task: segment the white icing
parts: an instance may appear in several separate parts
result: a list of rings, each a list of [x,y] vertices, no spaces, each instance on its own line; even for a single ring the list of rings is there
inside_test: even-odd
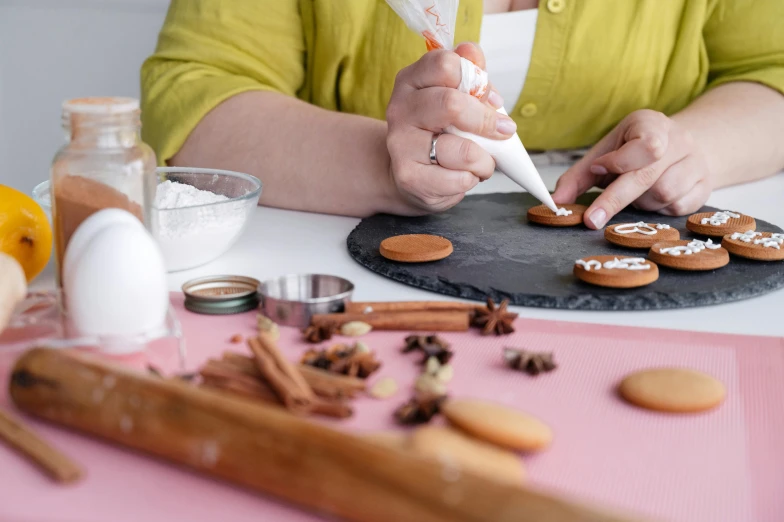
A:
[[[726,210],[724,211],[714,213],[711,217],[701,219],[701,225],[709,224],[713,226],[718,226],[726,224],[730,218],[739,218],[741,214],[734,213]]]
[[[652,266],[643,258],[625,258],[621,259],[615,258],[613,260],[605,262],[603,266],[607,269],[623,269],[636,271],[637,270],[649,270]]]
[[[668,254],[674,256],[678,256],[682,253],[686,255],[690,255],[698,253],[706,249],[714,250],[722,247],[720,244],[714,244],[710,238],[705,242],[695,239],[686,245],[682,246],[669,247],[660,249],[660,254]]]
[[[602,268],[602,264],[596,260],[591,260],[587,261],[580,259],[574,263],[583,267],[586,271],[590,271],[592,267],[595,267],[597,270]]]
[[[603,264],[597,260],[590,260],[586,261],[582,259],[576,260],[574,264],[582,266],[587,271],[591,271],[592,267],[598,270],[602,268],[609,269],[642,270],[649,270],[652,266],[643,258],[614,258],[613,260],[607,261]]]
[[[751,230],[744,233],[734,233],[729,237],[734,240],[739,240],[748,243],[752,243],[756,245],[762,245],[763,248],[770,248],[781,249],[781,245],[784,244],[784,234],[779,233],[770,235],[772,237],[760,237],[763,233],[752,231]]]
[[[573,211],[565,208],[559,208],[561,207],[557,208],[556,215],[559,216],[567,216],[573,214]]]
[[[656,224],[656,229],[661,230],[665,229],[669,229],[671,228],[670,225],[666,224],[663,224],[659,223],[660,224]]]

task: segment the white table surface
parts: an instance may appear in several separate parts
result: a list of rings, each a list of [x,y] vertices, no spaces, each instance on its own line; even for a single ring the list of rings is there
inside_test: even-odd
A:
[[[389,280],[362,267],[349,256],[346,245],[346,237],[358,223],[358,219],[258,207],[241,239],[221,258],[201,267],[168,275],[171,291],[179,291],[183,282],[199,276],[223,274],[245,275],[262,280],[293,273],[323,273],[341,276],[355,283],[354,301],[367,301],[449,299],[444,296],[417,289]],[[522,317],[582,322],[784,337],[784,288],[775,292],[748,300],[708,307],[657,311],[608,312],[561,310],[515,307]],[[776,176],[756,182],[715,191],[707,203],[711,206],[739,211],[784,227],[784,171]],[[520,191],[518,187],[502,175],[496,174],[492,179],[479,185],[472,193],[504,192]],[[563,168],[547,167],[539,169],[546,183],[551,190]],[[36,281],[35,287],[53,287],[52,267]]]

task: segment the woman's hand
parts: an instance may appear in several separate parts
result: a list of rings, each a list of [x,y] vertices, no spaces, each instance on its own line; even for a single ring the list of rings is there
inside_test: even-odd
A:
[[[458,203],[470,189],[493,174],[495,164],[490,155],[474,142],[449,134],[443,134],[437,139],[436,152],[438,164],[430,164],[431,139],[452,124],[461,130],[493,139],[507,139],[516,132],[516,124],[508,117],[495,111],[504,104],[499,94],[489,88],[485,99],[480,100],[457,90],[461,79],[460,55],[484,69],[484,58],[480,50],[472,44],[461,44],[454,52],[442,50],[428,52],[418,61],[399,72],[387,110],[388,133],[387,146],[390,157],[390,174],[397,188],[407,201],[422,210],[430,212],[448,209]]]
[[[553,198],[556,204],[572,203],[579,196],[594,186],[605,188],[585,214],[585,224],[591,228],[600,229],[616,214],[630,204],[642,210],[657,211],[666,215],[685,215],[697,210],[707,201],[712,189],[709,168],[705,157],[689,131],[676,121],[661,113],[649,110],[639,110],[630,114],[611,132],[590,150],[588,154],[559,178]]]

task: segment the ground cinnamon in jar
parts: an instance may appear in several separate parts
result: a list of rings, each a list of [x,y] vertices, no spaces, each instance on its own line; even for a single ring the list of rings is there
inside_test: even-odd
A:
[[[54,210],[53,215],[56,251],[59,269],[62,270],[62,264],[66,248],[71,237],[81,223],[93,214],[106,208],[116,208],[128,211],[144,223],[144,215],[141,205],[130,200],[127,195],[101,182],[78,175],[66,175],[59,178],[53,188]]]

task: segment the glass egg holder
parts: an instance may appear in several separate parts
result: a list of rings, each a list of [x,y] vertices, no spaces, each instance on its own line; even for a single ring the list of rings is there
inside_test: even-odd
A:
[[[30,291],[24,300],[17,305],[7,327],[0,334],[0,354],[21,352],[36,347],[56,349],[76,349],[94,352],[139,369],[164,369],[176,372],[184,372],[186,361],[186,343],[179,321],[170,303],[164,323],[159,328],[137,335],[116,337],[85,335],[78,331],[61,306],[59,292],[53,291]]]

